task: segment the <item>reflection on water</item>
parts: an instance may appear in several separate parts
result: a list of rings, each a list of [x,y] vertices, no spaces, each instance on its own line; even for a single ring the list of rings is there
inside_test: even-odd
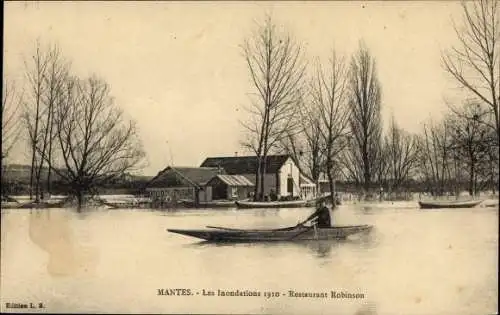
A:
[[[57,276],[69,276],[82,271],[86,273],[93,271],[98,254],[94,248],[81,245],[79,240],[75,238],[71,225],[71,220],[74,218],[82,219],[82,215],[78,214],[72,216],[70,212],[66,211],[29,210],[29,239],[41,249],[47,253],[48,257],[47,271],[50,275]]]
[[[272,250],[277,248],[281,249],[285,247],[299,249],[305,249],[312,255],[319,258],[328,258],[335,249],[341,246],[352,246],[358,248],[367,248],[373,245],[373,239],[370,237],[361,237],[363,238],[358,238],[342,240],[328,240],[330,241],[320,240],[316,241],[312,240],[304,240],[293,242],[284,242],[279,241],[275,242],[265,242],[253,243],[249,242],[239,243],[229,243],[231,242],[218,243],[206,241],[199,241],[182,245],[183,248],[201,248],[208,249],[212,247],[217,248],[234,248],[238,247],[242,248],[247,247],[261,247],[267,250]]]
[[[208,225],[244,228],[274,228],[294,225],[309,215],[312,209],[234,210],[192,210],[168,212],[140,210],[95,210],[79,213],[68,210],[2,210],[1,275],[1,308],[5,311],[5,302],[43,301],[49,311],[62,312],[186,313],[313,314],[487,314],[497,310],[498,208],[457,209],[445,211],[422,211],[414,207],[396,204],[383,206],[343,205],[333,214],[335,224],[371,224],[376,227],[370,233],[339,241],[311,241],[264,243],[216,244],[166,232],[167,228],[203,228]],[[280,298],[203,297],[203,289],[274,291],[281,293]],[[158,288],[189,288],[199,296],[157,296]],[[289,297],[289,292],[325,292],[329,298],[323,299]],[[364,294],[360,299],[330,298],[331,291]]]

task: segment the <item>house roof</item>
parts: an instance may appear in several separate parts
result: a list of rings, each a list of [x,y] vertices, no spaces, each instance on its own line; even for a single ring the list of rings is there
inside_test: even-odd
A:
[[[258,160],[256,156],[237,156],[235,157],[210,157],[205,160],[201,165],[201,167],[220,167],[224,169],[227,173],[231,175],[242,174],[252,174],[257,172],[258,166]],[[266,173],[277,173],[278,171],[288,159],[290,157],[287,155],[269,155],[266,159]]]
[[[185,183],[192,186],[201,187],[205,185],[210,179],[219,174],[225,171],[219,168],[203,167],[168,167],[161,171],[148,183],[147,187],[161,187],[166,186],[167,176],[172,173]]]
[[[254,186],[254,184],[244,176],[240,175],[217,175],[216,177],[226,184],[226,185],[231,186],[243,187]]]

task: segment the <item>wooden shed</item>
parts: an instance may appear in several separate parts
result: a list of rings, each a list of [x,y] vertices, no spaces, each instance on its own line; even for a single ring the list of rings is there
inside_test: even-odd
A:
[[[199,202],[212,201],[212,196],[210,189],[205,189],[207,182],[216,175],[224,171],[220,168],[190,167],[168,167],[163,170],[148,183],[146,190],[153,200],[164,201],[192,200],[197,205]]]
[[[254,188],[254,184],[244,176],[240,175],[223,175],[219,174],[215,176],[206,184],[207,188],[211,186],[212,196],[212,200],[240,200],[244,199],[249,198],[250,194]]]

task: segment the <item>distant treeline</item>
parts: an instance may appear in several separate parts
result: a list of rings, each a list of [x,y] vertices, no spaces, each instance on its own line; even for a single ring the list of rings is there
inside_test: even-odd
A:
[[[4,166],[1,179],[2,195],[20,195],[29,194],[30,190],[30,165],[14,165]],[[140,194],[144,192],[144,188],[151,177],[147,176],[138,176],[127,174],[113,179],[108,182],[97,187],[95,192],[99,194]],[[50,182],[50,186],[47,180],[42,180],[40,184],[44,191],[49,191],[49,186],[51,194],[62,194],[66,195],[70,193],[70,189],[67,182],[59,176],[54,176]],[[46,178],[43,174],[47,173],[47,168],[42,170],[42,179]]]
[[[440,60],[444,71],[450,79],[462,89],[460,93],[443,91],[447,110],[441,115],[434,111],[417,132],[409,132],[393,115],[388,122],[383,119],[382,110],[385,104],[382,81],[378,74],[381,66],[367,44],[361,40],[356,51],[348,54],[331,47],[328,59],[307,55],[305,40],[295,37],[269,16],[262,20],[243,42],[243,52],[253,90],[246,110],[248,118],[242,122],[245,132],[241,140],[242,145],[257,156],[258,162],[254,197],[263,199],[267,156],[271,154],[289,154],[302,173],[316,183],[328,180],[328,191],[353,191],[369,199],[383,192],[390,195],[406,192],[427,192],[434,196],[456,194],[466,189],[471,196],[486,190],[497,190],[499,174],[500,98],[498,55],[500,51],[498,32],[498,1],[462,2],[463,22],[456,24],[456,35],[460,41],[443,51]]]
[[[373,183],[369,190],[373,196],[382,193],[396,196],[411,193],[428,193],[432,195],[439,195],[454,194],[460,191],[465,191],[469,188],[469,183],[466,179],[460,182],[450,179],[442,185],[443,189],[436,191],[433,181],[426,180],[422,181],[411,179],[402,183],[394,190],[390,180],[382,183]],[[11,165],[4,168],[1,179],[2,195],[18,195],[29,194],[29,166],[23,165]],[[99,194],[143,194],[147,184],[152,177],[146,176],[136,176],[129,174],[116,178],[98,187],[95,192]],[[353,181],[337,181],[335,184],[335,191],[343,193],[347,193],[358,194],[363,193],[364,189],[360,184]],[[69,194],[68,184],[62,179],[58,177],[54,177],[50,184],[50,190],[52,194]],[[498,186],[498,182],[494,183],[487,180],[480,181],[478,186],[482,190],[491,189],[494,194],[494,188]],[[318,189],[322,192],[330,192],[329,182],[321,182]],[[41,184],[46,192],[49,186],[47,181],[42,181]]]

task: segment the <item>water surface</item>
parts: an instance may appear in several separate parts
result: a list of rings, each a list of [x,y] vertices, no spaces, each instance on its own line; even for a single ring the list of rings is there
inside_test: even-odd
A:
[[[70,209],[34,210],[2,210],[1,275],[1,311],[10,311],[4,303],[43,303],[45,308],[32,310],[52,312],[161,313],[343,314],[489,314],[497,311],[498,281],[497,265],[498,249],[498,208],[419,210],[414,203],[379,203],[371,205],[343,205],[334,214],[335,224],[371,224],[376,226],[370,235],[345,241],[222,245],[202,243],[193,238],[165,232],[167,228],[202,228],[208,225],[233,227],[270,228],[294,225],[311,213],[311,209],[237,210],[189,210],[174,212],[139,210],[94,210],[79,214]],[[217,290],[261,292],[261,296],[217,296]],[[158,289],[177,289],[191,289],[192,296],[158,295]],[[328,298],[290,297],[289,291],[305,293],[326,293]],[[331,291],[357,294],[363,298],[331,298]],[[263,292],[277,292],[281,297],[265,298]],[[202,290],[215,292],[215,296],[204,296]]]

